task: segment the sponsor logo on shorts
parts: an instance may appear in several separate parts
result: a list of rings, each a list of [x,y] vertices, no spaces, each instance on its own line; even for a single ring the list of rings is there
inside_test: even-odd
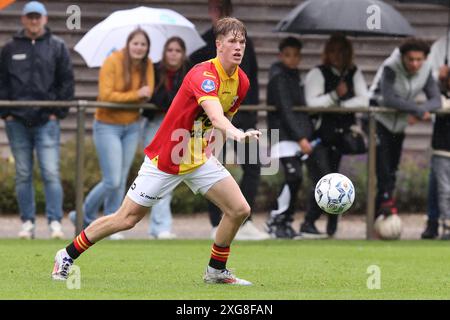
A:
[[[140,192],[140,197],[142,197],[149,200],[160,200],[163,198],[161,197],[155,196],[151,196],[147,195],[143,192]]]
[[[135,190],[136,188],[136,183],[133,183],[131,187],[131,190]]]
[[[215,85],[214,81],[209,79],[205,79],[202,83],[201,86],[202,90],[207,93],[211,92],[211,91],[215,90]]]

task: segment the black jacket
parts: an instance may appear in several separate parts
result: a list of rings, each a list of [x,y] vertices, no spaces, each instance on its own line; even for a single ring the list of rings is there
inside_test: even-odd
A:
[[[341,135],[345,132],[349,131],[351,126],[356,123],[355,115],[351,113],[346,114],[342,113],[335,114],[327,113],[320,116],[321,125],[314,134],[314,136],[320,137],[324,145],[333,146],[339,146],[342,142]],[[340,81],[344,81],[347,85],[348,91],[346,95],[339,98],[339,101],[349,99],[355,96],[354,91],[353,77],[357,70],[356,65],[345,71],[344,76],[338,77],[332,70],[330,66],[324,65],[320,65],[319,68],[324,78],[324,93],[328,93],[336,89]]]
[[[269,74],[269,82],[267,88],[267,104],[276,107],[277,111],[268,113],[268,125],[270,129],[279,129],[279,137],[280,141],[285,140],[289,140],[298,141],[304,138],[310,139],[312,134],[312,124],[309,116],[307,113],[291,111],[293,106],[306,106],[298,69],[291,69],[287,67],[279,61],[271,66]]]
[[[168,91],[164,85],[157,87],[160,80],[161,73],[160,69],[162,65],[159,63],[154,64],[155,80],[155,90],[150,101],[149,102],[154,104],[165,111],[166,113],[179,89],[180,88],[185,75],[189,70],[191,66],[189,63],[185,65],[185,72],[183,75],[183,70],[181,69],[176,72],[174,76],[173,82],[173,86],[172,90]],[[155,112],[160,112],[152,110],[145,109],[142,114],[142,115],[150,120],[153,119]]]
[[[432,141],[432,146],[433,150],[438,150],[450,152],[450,115],[444,114],[446,115],[437,115],[433,130]]]
[[[253,105],[259,104],[258,66],[257,64],[256,55],[253,44],[250,38],[247,36],[246,43],[246,47],[240,67],[246,74],[250,82],[250,87],[245,98],[242,103],[242,105],[248,104]],[[191,63],[194,65],[216,57],[216,51],[215,38],[213,28],[211,28],[202,35],[203,40],[206,42],[206,46],[191,54],[190,59]],[[255,128],[257,120],[256,112],[248,112],[240,111],[233,117],[233,124],[237,127],[246,130],[251,128]]]
[[[17,33],[4,47],[0,55],[0,100],[72,100],[74,96],[74,78],[69,51],[63,41],[63,40],[51,34],[50,30],[46,27],[46,32],[40,37],[33,41],[25,36],[24,30]],[[41,125],[47,122],[50,114],[54,114],[60,119],[66,117],[69,108],[59,108],[55,109],[35,107],[31,106],[26,108],[14,108],[0,109],[0,115],[3,119],[10,115],[24,122],[27,126]]]

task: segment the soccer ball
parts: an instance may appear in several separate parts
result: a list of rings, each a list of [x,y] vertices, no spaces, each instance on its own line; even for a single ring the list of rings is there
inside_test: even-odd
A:
[[[378,216],[375,222],[374,229],[377,234],[381,239],[390,240],[395,240],[400,238],[402,230],[402,223],[400,217],[396,214],[391,214],[387,216],[383,215]]]
[[[355,192],[354,187],[350,179],[339,173],[330,173],[321,178],[317,183],[315,189],[315,199],[319,207],[324,211],[330,214],[341,214],[347,211],[353,204],[355,197]]]

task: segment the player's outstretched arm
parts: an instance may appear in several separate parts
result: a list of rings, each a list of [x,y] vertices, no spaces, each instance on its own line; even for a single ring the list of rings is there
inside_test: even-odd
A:
[[[251,130],[244,132],[236,128],[231,122],[224,114],[221,104],[218,100],[204,100],[201,104],[202,108],[204,109],[214,128],[219,130],[228,137],[239,142],[246,142],[251,139],[258,139],[261,134],[261,132],[257,130]]]

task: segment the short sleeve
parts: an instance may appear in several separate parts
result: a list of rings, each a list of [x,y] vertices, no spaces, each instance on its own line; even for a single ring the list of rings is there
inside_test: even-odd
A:
[[[199,105],[203,101],[211,99],[215,100],[219,100],[218,93],[219,85],[219,81],[217,77],[211,72],[207,70],[201,66],[199,66],[191,73],[190,78],[190,87]]]

